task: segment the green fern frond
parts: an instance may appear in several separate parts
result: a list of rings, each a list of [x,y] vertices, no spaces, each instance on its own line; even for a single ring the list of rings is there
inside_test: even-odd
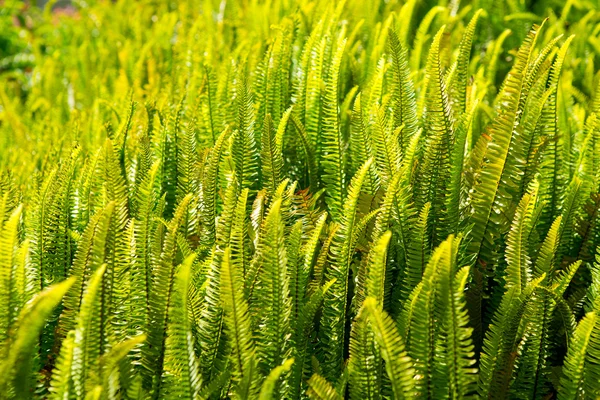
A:
[[[506,255],[507,270],[506,273],[506,288],[516,286],[520,292],[524,289],[530,278],[531,271],[530,268],[531,260],[528,251],[528,245],[527,240],[532,229],[532,217],[537,198],[539,185],[535,181],[528,193],[524,195],[519,203],[507,240]]]
[[[230,249],[225,249],[221,266],[221,303],[225,313],[225,321],[230,339],[232,350],[230,360],[233,370],[232,378],[234,383],[233,391],[238,398],[247,398],[257,392],[256,381],[258,373],[256,363],[255,346],[247,300],[244,298],[244,294],[241,274],[230,261]]]
[[[393,320],[383,311],[378,306],[375,299],[371,298],[366,298],[364,305],[372,329],[384,360],[388,378],[390,379],[394,397],[399,399],[416,397],[414,377],[415,372],[412,367],[412,360],[407,354],[404,348],[404,342]]]
[[[170,310],[167,323],[167,332],[165,342],[164,366],[162,371],[161,396],[169,396],[185,398],[195,398],[202,384],[195,352],[194,340],[190,323],[188,300],[191,270],[196,255],[191,255],[181,264],[174,283],[174,287],[169,306]]]
[[[308,397],[313,400],[340,400],[343,398],[329,382],[324,378],[318,374],[314,374],[308,381],[309,389],[307,392]]]
[[[340,341],[345,341],[346,334],[345,330],[348,306],[347,299],[349,280],[350,264],[355,250],[352,244],[353,234],[355,229],[358,198],[372,160],[368,160],[360,169],[352,180],[341,216],[342,220],[339,228],[336,233],[330,250],[331,264],[325,277],[327,281],[335,279],[332,290],[328,291],[324,299],[322,323],[322,337],[324,348],[325,363],[327,367],[327,375],[336,378],[343,361],[343,348],[339,346]]]
[[[332,60],[328,77],[325,86],[323,113],[322,149],[320,155],[320,164],[323,170],[322,181],[326,191],[326,200],[330,214],[335,221],[342,219],[343,203],[346,192],[345,165],[344,152],[345,144],[343,143],[340,129],[338,112],[339,102],[340,70],[346,44],[346,40],[343,37],[344,31],[342,30],[334,46],[335,50]]]
[[[33,361],[39,339],[38,335],[55,307],[60,303],[64,295],[74,283],[75,279],[71,278],[46,289],[37,295],[24,306],[15,322],[8,340],[3,341],[2,346],[3,361],[0,365],[1,376],[0,385],[3,395],[10,399],[26,398],[34,387],[32,373]]]
[[[399,139],[400,143],[400,148],[404,151],[411,139],[416,133],[418,127],[416,97],[413,83],[410,77],[410,70],[408,64],[408,53],[396,32],[390,29],[389,34],[389,43],[393,61],[393,67],[395,87],[393,98],[394,106],[393,110],[394,116],[394,121],[393,130],[397,129],[403,126]]]
[[[598,328],[597,316],[595,312],[590,312],[585,315],[578,325],[575,331],[565,359],[558,394],[558,398],[563,399],[576,399],[586,397],[595,397],[597,394],[597,385],[588,380],[598,376],[588,376],[590,358],[598,351]]]

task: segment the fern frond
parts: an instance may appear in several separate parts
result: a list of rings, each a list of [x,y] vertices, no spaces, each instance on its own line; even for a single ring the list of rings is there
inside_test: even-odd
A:
[[[254,188],[259,177],[258,162],[259,155],[256,141],[254,107],[252,92],[249,84],[245,67],[243,67],[239,73],[238,83],[236,89],[237,125],[237,129],[234,135],[232,150],[232,154],[235,165],[236,176],[238,181],[242,187]]]
[[[49,287],[29,301],[21,311],[12,329],[8,340],[3,342],[2,354],[4,359],[0,367],[0,389],[6,398],[27,398],[33,388],[32,375],[33,360],[37,347],[36,345],[39,339],[38,335],[55,307],[60,303],[64,295],[74,283],[75,279],[71,278],[62,282]]]
[[[308,381],[309,389],[307,392],[308,397],[313,400],[339,400],[344,399],[329,382],[324,378],[318,374],[314,374]]]
[[[328,291],[324,299],[321,331],[324,348],[325,363],[327,367],[327,376],[336,377],[343,362],[343,347],[339,346],[339,342],[344,342],[346,337],[346,330],[345,330],[348,306],[347,299],[350,265],[354,251],[352,241],[356,223],[358,198],[372,160],[368,160],[360,169],[352,180],[344,206],[341,224],[335,235],[330,252],[331,266],[328,270],[325,279],[329,281],[335,279],[332,290]]]
[[[575,399],[594,396],[595,391],[597,396],[597,385],[587,381],[588,375],[586,377],[588,357],[592,356],[592,350],[598,352],[598,327],[597,316],[595,312],[590,312],[585,315],[578,325],[575,331],[565,359],[558,394],[558,398],[563,399]],[[596,342],[591,341],[593,337]]]
[[[170,300],[165,342],[164,359],[164,364],[162,373],[161,396],[187,398],[196,398],[202,383],[195,351],[195,346],[190,323],[188,302],[191,268],[196,255],[189,255],[180,266],[174,284],[173,292]]]
[[[449,85],[450,96],[453,101],[452,106],[458,117],[466,111],[466,104],[468,75],[468,71],[473,39],[478,22],[484,10],[479,8],[475,13],[465,29],[458,48],[458,53],[455,70],[452,81]]]
[[[260,391],[258,399],[261,400],[266,400],[273,399],[275,395],[275,389],[277,382],[283,374],[287,373],[291,368],[294,362],[294,358],[285,360],[281,365],[274,368],[269,374],[263,383]]]
[[[320,155],[320,164],[323,170],[322,181],[326,191],[326,199],[329,211],[334,221],[338,221],[342,218],[343,202],[346,192],[345,164],[344,153],[345,146],[340,128],[338,111],[339,105],[340,70],[346,44],[346,40],[343,37],[344,31],[342,30],[335,44],[335,51],[332,60],[328,77],[325,86],[323,113],[322,149]]]
[[[259,317],[259,330],[257,336],[257,353],[261,367],[266,374],[288,358],[290,350],[290,340],[292,336],[290,321],[292,307],[289,290],[288,263],[287,253],[284,241],[284,228],[281,213],[281,200],[277,200],[272,205],[265,219],[264,228],[263,244],[260,248],[261,253],[262,265],[257,284],[259,286],[255,301],[260,304]]]
[[[276,134],[273,125],[273,121],[270,114],[267,114],[264,119],[263,128],[261,138],[262,142],[261,151],[261,159],[263,179],[263,186],[270,192],[275,192],[281,181],[281,176],[283,165],[283,160],[280,147],[277,144]]]
[[[221,304],[225,312],[225,321],[231,342],[232,351],[230,359],[233,370],[234,392],[240,398],[247,398],[256,392],[256,380],[258,373],[256,363],[255,347],[247,301],[244,297],[244,293],[241,274],[230,261],[231,254],[229,249],[225,249],[221,266]]]
[[[527,240],[532,229],[532,220],[533,212],[537,198],[539,185],[535,182],[530,189],[528,193],[523,196],[519,204],[507,239],[506,256],[507,269],[506,276],[506,288],[514,286],[520,289],[517,290],[521,292],[529,281],[531,260],[528,251],[528,245]]]
[[[398,399],[411,398],[416,396],[414,377],[415,372],[412,367],[412,360],[407,354],[404,347],[404,341],[400,335],[394,321],[383,311],[379,307],[374,298],[366,298],[364,306],[374,334],[384,360],[387,374],[391,382],[394,397]]]
[[[389,43],[393,61],[393,67],[395,87],[393,97],[394,106],[393,109],[394,120],[393,130],[403,127],[399,136],[400,148],[404,151],[411,139],[416,133],[418,127],[416,97],[413,83],[410,77],[411,72],[408,65],[408,55],[406,49],[395,31],[389,30]]]

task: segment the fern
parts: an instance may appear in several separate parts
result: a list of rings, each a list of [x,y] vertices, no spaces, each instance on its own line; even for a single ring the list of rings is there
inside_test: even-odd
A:
[[[595,398],[600,396],[599,342],[600,269],[598,265],[600,191],[600,88],[597,61],[600,52],[598,8],[594,2],[453,1],[346,0],[338,2],[288,0],[204,2],[75,2],[71,8],[49,2],[45,9],[4,1],[0,13],[0,348],[0,397],[24,399],[215,399]]]

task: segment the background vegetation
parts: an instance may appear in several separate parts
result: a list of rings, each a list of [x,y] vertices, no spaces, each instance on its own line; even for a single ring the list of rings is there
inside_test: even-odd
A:
[[[400,0],[76,1],[71,8],[32,8],[19,1],[3,0],[0,13],[0,398],[35,399],[280,399],[481,398],[570,399],[600,398],[600,79],[596,67],[600,53],[600,13],[594,1],[453,1]]]

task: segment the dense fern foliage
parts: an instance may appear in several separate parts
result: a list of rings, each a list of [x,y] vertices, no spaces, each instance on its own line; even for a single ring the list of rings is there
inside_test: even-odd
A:
[[[543,399],[600,399],[600,72],[600,12],[592,1],[526,1],[328,0],[76,1],[70,10],[28,8],[17,0],[0,3],[0,399],[442,399],[446,398]]]

